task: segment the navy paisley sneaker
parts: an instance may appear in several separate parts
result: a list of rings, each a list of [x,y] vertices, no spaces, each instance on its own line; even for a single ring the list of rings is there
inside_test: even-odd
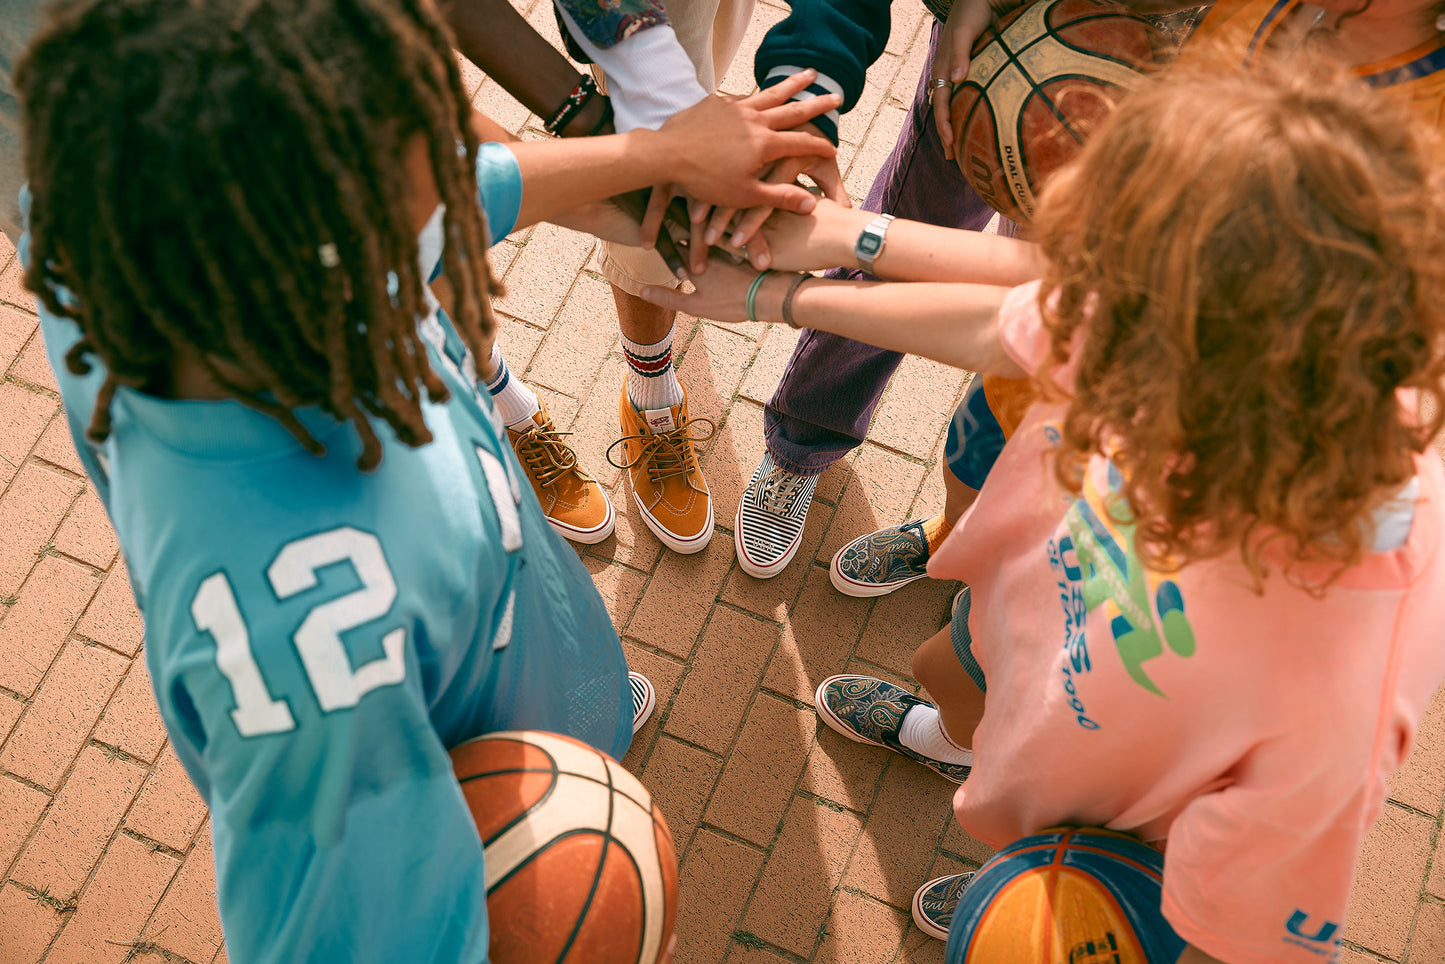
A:
[[[846,595],[865,598],[889,594],[910,583],[927,577],[926,566],[930,556],[929,544],[923,529],[925,520],[916,520],[900,525],[887,527],[859,537],[841,548],[834,556],[830,568],[830,578],[835,588]]]
[[[925,883],[915,892],[912,903],[912,917],[918,928],[926,934],[940,940],[947,939],[954,913],[963,892],[975,875],[974,871],[936,878]]]
[[[916,761],[952,782],[962,784],[970,774],[971,766],[944,762],[923,755],[903,745],[898,738],[905,714],[916,705],[932,706],[901,687],[873,677],[846,674],[833,676],[821,682],[815,694],[816,711],[826,725],[854,742],[887,747]]]
[[[628,672],[634,712],[632,730],[634,735],[644,726],[656,708],[656,694],[655,689],[649,680],[641,674],[634,672]]]
[[[768,579],[780,573],[793,558],[800,547],[807,515],[819,478],[794,474],[776,465],[770,453],[765,453],[739,502],[734,529],[736,557],[744,572],[758,579]]]

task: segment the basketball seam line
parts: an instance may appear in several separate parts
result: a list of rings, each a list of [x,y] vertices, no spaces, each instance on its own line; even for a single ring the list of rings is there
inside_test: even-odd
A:
[[[1045,21],[1046,34],[1059,44],[1076,52],[1100,59],[1110,61],[1119,65],[1137,69],[1136,65],[1110,55],[1106,52],[1083,48],[1077,46],[1058,34],[1058,28]],[[1101,13],[1073,20],[1063,26],[1070,26],[1126,16],[1116,13]],[[1147,31],[1156,31],[1153,27],[1146,22],[1138,21]],[[1136,19],[1131,16],[1126,19]]]
[[[506,775],[529,773],[549,773],[556,777],[565,775],[580,780],[611,788],[615,792],[644,810],[648,810],[651,806],[650,802],[640,800],[609,782],[605,782],[595,777],[571,771],[562,771],[559,766],[551,769],[522,767],[500,770],[493,770],[458,778],[458,782],[463,784],[477,780]]]
[[[611,769],[607,767],[604,760],[604,771],[607,775],[608,805],[607,832],[603,835],[603,847],[598,860],[598,873],[594,875],[590,889],[566,942],[554,964],[563,964],[576,940],[596,895],[601,875],[601,869],[605,866],[612,839],[612,829],[615,816],[615,800]]]
[[[545,748],[537,748],[547,754],[553,765],[550,770],[538,768],[522,772],[532,772],[551,773],[552,779],[544,794],[524,811],[516,816],[488,839],[482,841],[484,848],[499,839],[509,831],[528,818],[549,800],[558,783],[559,768],[554,757]],[[457,781],[461,784],[493,774],[489,773],[470,776]],[[497,771],[501,772],[516,772],[514,771]]]

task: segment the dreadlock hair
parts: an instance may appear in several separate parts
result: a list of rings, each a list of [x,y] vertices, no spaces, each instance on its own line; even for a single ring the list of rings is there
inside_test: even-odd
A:
[[[65,358],[71,372],[85,374],[93,353],[108,369],[87,435],[100,442],[111,432],[110,403],[119,385],[164,393],[178,359],[200,363],[223,392],[280,420],[310,452],[325,451],[293,412],[311,405],[355,426],[363,443],[357,466],[366,471],[378,466],[382,450],[371,416],[384,420],[404,444],[417,446],[432,440],[420,406],[449,396],[418,337],[418,319],[426,313],[411,190],[403,161],[408,145],[423,137],[445,213],[445,268],[456,294],[454,322],[473,355],[481,356],[495,324],[487,295],[501,293],[486,263],[486,227],[474,193],[477,142],[448,35],[425,0],[64,0],[17,67],[16,84],[24,105],[31,255],[24,282],[52,313],[76,320],[83,334]]]

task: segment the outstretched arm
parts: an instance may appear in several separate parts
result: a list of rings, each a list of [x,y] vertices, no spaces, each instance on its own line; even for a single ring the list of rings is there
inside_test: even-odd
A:
[[[899,219],[890,224],[882,251],[874,259],[872,273],[887,280],[910,281],[967,282],[1011,287],[1042,277],[1046,264],[1036,244],[1011,238]],[[805,271],[837,266],[859,268],[854,251],[861,232],[877,216],[873,213],[845,207],[822,199],[807,216],[776,212],[761,230],[771,250],[773,269],[785,271]]]
[[[997,314],[1009,287],[972,284],[904,284],[809,279],[794,293],[789,314],[795,326],[822,330],[895,351],[927,357],[967,370],[1015,378],[1028,374],[1005,353],[998,335]],[[746,295],[759,274],[746,266],[735,265],[715,256],[709,272],[693,280],[697,290],[689,294],[654,285],[643,289],[642,298],[660,306],[726,322],[749,320]],[[763,278],[754,298],[753,319],[771,322],[784,321],[783,302],[797,275],[776,272]]]
[[[833,147],[817,137],[789,130],[837,102],[833,99],[788,103],[789,93],[811,81],[811,74],[806,72],[784,84],[737,101],[711,96],[671,119],[660,131],[639,129],[620,135],[560,141],[514,141],[509,145],[521,169],[525,191],[518,226],[556,218],[577,206],[644,186],[670,180],[684,185],[691,195],[717,203],[745,205],[764,203],[807,211],[817,203],[810,193],[796,185],[764,184],[756,179],[757,170],[781,156],[801,152],[830,153]],[[634,244],[637,238],[635,226],[626,240]]]

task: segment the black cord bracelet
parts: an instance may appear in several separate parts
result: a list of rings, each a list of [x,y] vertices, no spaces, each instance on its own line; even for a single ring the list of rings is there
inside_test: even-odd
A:
[[[550,134],[556,135],[572,121],[581,112],[597,91],[595,80],[590,76],[584,76],[564,101],[544,124],[544,129]]]
[[[611,99],[605,95],[601,95],[604,106],[602,117],[592,129],[587,136],[596,136],[615,119]]]

